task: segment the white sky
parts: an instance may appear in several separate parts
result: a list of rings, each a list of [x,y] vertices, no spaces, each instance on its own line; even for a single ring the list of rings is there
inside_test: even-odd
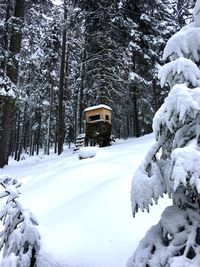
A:
[[[53,4],[58,5],[62,4],[64,2],[61,0],[51,0]]]

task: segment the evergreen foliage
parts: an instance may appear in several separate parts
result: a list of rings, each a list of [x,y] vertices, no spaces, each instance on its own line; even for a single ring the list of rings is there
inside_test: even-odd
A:
[[[0,250],[3,250],[3,258],[0,266],[13,266],[28,267],[32,267],[36,266],[37,255],[39,251],[40,247],[40,236],[38,231],[36,227],[37,223],[36,219],[30,211],[23,208],[18,200],[20,192],[18,188],[22,185],[17,182],[17,180],[7,176],[5,176],[0,178],[0,184],[4,191],[1,191],[0,198],[6,198],[6,201],[0,212],[0,220],[2,221],[3,227],[0,234]]]
[[[154,116],[153,127],[156,139],[157,140],[155,144],[146,156],[142,164],[136,172],[133,179],[131,196],[132,200],[133,216],[139,209],[149,211],[149,207],[153,202],[157,203],[158,198],[167,193],[173,201],[173,205],[165,209],[158,224],[150,229],[127,264],[128,267],[139,267],[147,266],[151,267],[166,266],[200,266],[200,260],[199,255],[200,235],[199,212],[200,206],[199,197],[200,189],[199,179],[200,175],[199,162],[199,131],[200,93],[199,82],[199,72],[198,63],[200,58],[199,49],[200,38],[198,33],[200,24],[199,21],[200,1],[197,0],[193,13],[194,21],[184,27],[170,38],[164,50],[164,60],[170,59],[171,62],[166,64],[160,69],[159,74],[162,87],[166,82],[172,87],[163,104]]]

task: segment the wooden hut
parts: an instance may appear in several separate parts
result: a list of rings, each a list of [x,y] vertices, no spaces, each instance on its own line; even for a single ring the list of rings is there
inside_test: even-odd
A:
[[[111,116],[112,110],[109,106],[101,104],[102,105],[99,105],[87,108],[84,110],[86,122],[86,130],[85,128],[86,135],[85,139],[86,143],[86,145],[88,144],[93,145],[98,144],[101,146],[105,146],[110,145],[111,127]]]

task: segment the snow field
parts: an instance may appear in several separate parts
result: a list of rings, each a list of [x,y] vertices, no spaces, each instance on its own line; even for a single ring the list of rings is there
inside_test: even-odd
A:
[[[0,171],[0,175],[7,173],[14,176],[20,180],[23,184],[21,188],[22,194],[20,198],[23,205],[34,213],[39,222],[39,230],[42,237],[42,248],[40,254],[40,258],[39,267],[121,267],[126,266],[127,261],[146,232],[152,225],[157,223],[163,210],[167,206],[172,202],[166,198],[160,199],[158,206],[153,206],[150,210],[150,214],[139,212],[133,220],[131,210],[130,194],[132,178],[134,172],[141,162],[153,142],[153,135],[149,135],[141,138],[124,140],[117,140],[112,146],[104,148],[99,148],[95,157],[82,160],[78,160],[78,153],[73,154],[71,150],[66,148],[61,156],[56,155],[32,157],[18,163],[11,160],[10,165]]]

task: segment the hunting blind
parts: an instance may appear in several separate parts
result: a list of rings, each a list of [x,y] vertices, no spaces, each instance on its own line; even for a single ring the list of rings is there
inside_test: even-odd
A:
[[[99,106],[95,106],[88,108],[86,108],[84,112],[85,112],[86,122],[87,123],[92,124],[99,123],[101,121],[106,122],[111,124],[111,113],[112,109],[108,106],[104,105],[97,105]]]
[[[103,105],[94,106],[89,108],[87,108],[84,110],[86,122],[86,144],[88,144],[93,145],[98,144],[101,146],[106,146],[110,144],[111,128],[111,114],[112,110],[109,106],[105,105],[101,104]]]

